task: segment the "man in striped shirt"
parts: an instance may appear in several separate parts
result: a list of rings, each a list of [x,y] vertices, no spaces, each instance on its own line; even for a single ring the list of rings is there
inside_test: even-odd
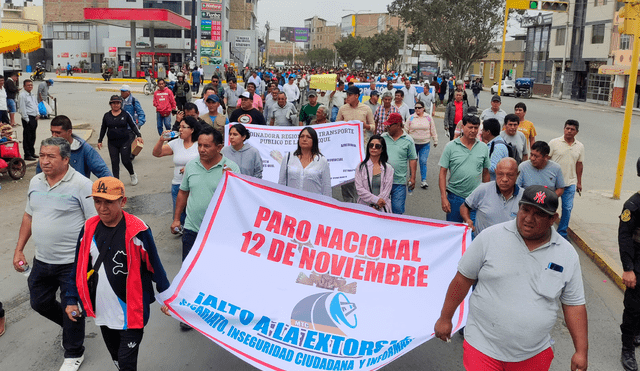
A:
[[[377,108],[374,114],[374,119],[376,126],[375,133],[381,135],[384,131],[384,127],[383,123],[388,120],[390,113],[399,113],[398,108],[391,104],[393,99],[393,95],[389,92],[385,92],[382,97],[383,104]]]

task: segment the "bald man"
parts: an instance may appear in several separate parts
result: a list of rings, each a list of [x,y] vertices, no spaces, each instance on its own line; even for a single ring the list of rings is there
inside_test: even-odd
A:
[[[522,190],[515,184],[519,173],[517,161],[509,156],[499,161],[496,167],[496,180],[481,184],[466,198],[464,203],[460,207],[460,213],[464,221],[473,231],[475,236],[485,229],[493,225],[515,219],[519,208],[519,202],[522,196]],[[471,218],[471,210],[476,210],[476,224],[475,226]]]

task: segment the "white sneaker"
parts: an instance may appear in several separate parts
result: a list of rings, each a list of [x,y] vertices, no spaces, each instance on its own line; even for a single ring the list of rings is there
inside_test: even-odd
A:
[[[134,186],[138,184],[138,179],[136,174],[135,173],[131,175],[131,185]]]
[[[80,356],[82,357],[76,358],[65,358],[63,363],[59,371],[77,371],[81,365],[84,359],[84,355]]]
[[[426,181],[422,181],[421,184],[421,188],[423,188],[423,189],[428,187],[428,185]]]

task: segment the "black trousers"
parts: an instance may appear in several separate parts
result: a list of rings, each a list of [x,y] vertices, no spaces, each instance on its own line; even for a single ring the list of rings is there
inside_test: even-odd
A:
[[[129,138],[113,140],[109,139],[108,142],[108,148],[111,161],[113,176],[119,179],[120,161],[122,161],[123,166],[126,168],[130,175],[134,174],[133,165],[131,159],[131,144],[135,138],[135,134],[131,133]]]
[[[27,121],[22,117],[23,133],[23,151],[25,157],[37,157],[35,151],[36,131],[38,123],[37,122],[36,116],[28,115],[29,120]]]
[[[624,307],[622,323],[620,327],[623,339],[626,337],[628,339],[640,334],[640,288],[637,284],[634,289],[627,288],[625,291],[623,303]]]
[[[176,108],[180,111],[182,111],[184,107],[184,106],[187,102],[187,98],[185,97],[175,97],[176,104]]]
[[[11,123],[9,115],[7,110],[0,110],[0,123],[10,124]]]
[[[454,126],[452,126],[448,128],[450,135],[449,140],[452,141],[454,140],[455,133],[455,129],[456,127]]]
[[[137,362],[139,350],[139,347],[143,337],[143,329],[114,330],[104,326],[100,326],[103,338],[113,361],[120,371],[137,371]]]
[[[0,318],[4,317],[5,313],[4,309],[3,308],[2,302],[0,302]]]
[[[74,286],[74,278],[73,263],[65,264],[50,264],[34,259],[31,273],[27,281],[30,293],[30,303],[32,308],[42,316],[62,327],[63,331],[63,346],[65,350],[65,358],[77,358],[82,356],[84,352],[84,348],[83,344],[85,335],[85,316],[78,318],[76,322],[71,321],[65,312],[65,305],[62,297],[57,301],[56,294],[59,288],[62,296]]]

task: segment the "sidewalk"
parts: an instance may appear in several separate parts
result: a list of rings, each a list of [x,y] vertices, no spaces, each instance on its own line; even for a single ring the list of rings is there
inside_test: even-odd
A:
[[[87,83],[100,84],[107,84],[119,86],[123,84],[140,84],[141,88],[147,81],[143,78],[122,78],[112,77],[110,81],[105,81],[100,73],[76,73],[72,76],[67,76],[63,74],[58,76],[51,72],[46,75],[46,79],[51,79],[55,82]],[[242,77],[238,77],[237,81],[242,84],[244,83]],[[211,83],[210,79],[205,79],[204,84]],[[226,84],[226,80],[222,80],[221,84]]]

